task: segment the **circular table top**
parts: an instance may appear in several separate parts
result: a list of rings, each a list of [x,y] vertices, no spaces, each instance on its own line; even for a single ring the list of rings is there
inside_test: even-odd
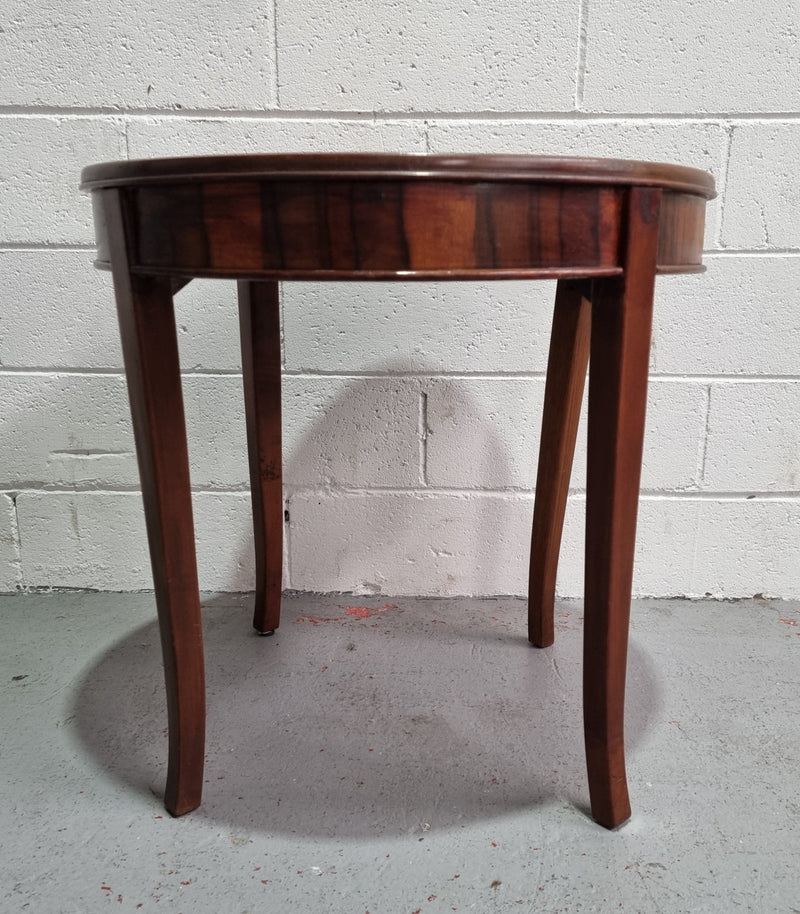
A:
[[[513,155],[451,155],[343,153],[258,154],[151,159],[108,162],[89,166],[82,171],[82,188],[92,190],[106,187],[150,184],[267,179],[384,180],[388,179],[549,182],[583,184],[658,186],[711,199],[716,195],[713,177],[702,170],[670,164],[614,159]]]

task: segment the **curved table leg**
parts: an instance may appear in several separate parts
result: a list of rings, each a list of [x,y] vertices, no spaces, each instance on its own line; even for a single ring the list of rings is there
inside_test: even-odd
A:
[[[644,431],[658,225],[661,191],[643,187],[630,189],[624,277],[593,280],[589,397],[584,656],[584,728],[592,814],[600,824],[613,829],[628,819],[631,811],[626,781],[624,737],[624,705],[628,636],[636,524]]]
[[[283,510],[281,418],[281,361],[279,291],[277,282],[239,281],[238,288],[245,406],[253,514],[256,578],[256,592],[253,625],[260,634],[270,635],[278,628],[280,619],[283,547]]]
[[[554,641],[554,607],[557,567],[581,404],[588,360],[591,319],[589,296],[590,282],[586,280],[570,281],[558,281],[549,352],[537,476],[530,559],[528,607],[528,633],[530,642],[539,647],[551,646]]]
[[[169,730],[169,759],[165,798],[166,809],[176,817],[200,806],[203,780],[205,725],[205,684],[202,627],[195,551],[189,467],[171,278],[138,275],[129,271],[123,223],[117,191],[105,191],[103,204],[108,230],[117,308],[144,504],[165,671]]]

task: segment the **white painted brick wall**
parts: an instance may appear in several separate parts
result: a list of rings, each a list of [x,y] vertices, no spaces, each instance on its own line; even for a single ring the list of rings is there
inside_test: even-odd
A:
[[[280,0],[277,4],[278,41],[277,46],[278,95],[282,106],[304,110],[430,111],[569,110],[573,107],[574,69],[579,21],[579,3],[555,5],[547,0],[466,2],[462,0],[417,0],[413,3],[352,0],[342,4],[324,3],[311,6]]]
[[[798,308],[798,290],[800,286],[800,250],[777,255],[750,251],[744,253],[729,251],[710,252],[704,258],[708,268],[705,274],[662,277],[657,281],[652,364],[656,375],[699,377],[712,376],[760,377],[765,376],[799,377],[800,372],[800,320]],[[800,249],[800,218],[796,246]]]
[[[524,283],[511,281],[499,283],[437,283],[388,284],[294,283],[284,285],[285,358],[287,370],[311,372],[401,372],[428,375],[457,372],[495,375],[510,372],[545,372],[555,283],[547,282]]]
[[[133,4],[112,0],[97,5],[77,0],[60,4],[46,2],[29,4],[23,0],[7,0],[4,16],[7,39],[0,64],[0,77],[9,103],[21,106],[116,108],[140,107],[251,108],[266,110],[275,104],[273,64],[274,33],[271,4],[237,0],[234,14],[213,0],[204,0],[186,5],[143,0]]]
[[[274,118],[263,120],[249,118],[218,117],[212,120],[207,118],[143,117],[130,122],[127,134],[130,158],[161,156],[192,155],[202,148],[206,154],[269,153],[293,152],[299,149],[329,152],[360,150],[374,152],[389,151],[416,153],[425,151],[425,125],[419,122],[393,119],[377,120],[343,120],[332,118],[305,120]]]
[[[520,152],[642,158],[695,165],[713,172],[720,194],[709,208],[705,240],[707,274],[659,279],[634,590],[637,594],[800,597],[800,197],[796,152],[800,142],[800,11],[796,4],[766,0],[757,10],[742,2],[609,0],[367,2],[194,4],[33,4],[12,0],[0,20],[0,591],[32,587],[147,588],[151,582],[110,279],[92,268],[93,231],[89,201],[77,188],[80,169],[90,162],[122,158],[264,151]],[[524,593],[553,282],[486,284],[286,284],[282,290],[286,504],[285,583],[299,589],[441,594]],[[235,293],[231,283],[195,281],[175,298],[188,418],[201,587],[228,590],[252,588],[253,566]],[[578,596],[582,589],[585,429],[582,423],[565,534],[558,592]]]
[[[124,122],[118,118],[71,116],[4,116],[0,138],[0,238],[5,243],[26,243],[36,246],[50,244],[90,244],[94,237],[90,205],[77,187],[75,178],[87,158],[125,158]],[[22,74],[3,78],[3,86],[13,84]]]
[[[15,501],[22,544],[21,573],[24,581],[34,582],[31,586],[83,588],[106,590],[146,589],[152,586],[140,494],[124,492],[38,492],[22,492]],[[248,493],[201,492],[194,497],[194,517],[197,530],[197,550],[200,587],[212,591],[224,580],[232,590],[252,589],[253,584],[253,557],[248,532],[250,501]]]
[[[758,381],[754,382],[714,382],[711,387],[707,442],[703,481],[703,487],[713,491],[792,492],[800,488],[800,424],[793,420],[800,414],[800,381]]]
[[[800,105],[800,46],[797,41],[798,5],[784,0],[762,0],[756,8],[746,0],[729,0],[722,7],[706,0],[662,0],[657,5],[638,0],[605,0],[589,3],[586,32],[586,65],[583,100],[587,110],[648,113],[731,112],[739,113],[796,111]]]
[[[544,379],[470,378],[432,380],[428,386],[427,419],[427,477],[431,486],[534,490],[540,430],[535,418],[540,416],[544,395]],[[708,396],[706,386],[699,383],[654,379],[650,385],[648,403],[649,426],[646,435],[641,484],[644,491],[678,491],[697,488],[699,484],[706,425]],[[574,488],[585,488],[586,440],[586,394],[579,431],[571,483]]]
[[[0,591],[5,592],[14,590],[20,578],[19,559],[19,541],[14,503],[8,495],[0,495]]]
[[[800,237],[800,188],[797,181],[797,149],[800,142],[800,122],[761,121],[738,124],[732,130],[729,176],[729,205],[723,227],[722,244],[731,247],[746,247],[756,249],[797,248]],[[768,193],[761,193],[758,188],[768,188]]]

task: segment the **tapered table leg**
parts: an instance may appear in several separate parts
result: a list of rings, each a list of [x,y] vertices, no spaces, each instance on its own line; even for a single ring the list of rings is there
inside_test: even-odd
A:
[[[613,829],[630,817],[630,807],[625,770],[624,705],[628,638],[636,523],[644,431],[654,282],[661,190],[636,186],[630,190],[624,277],[593,280],[589,397],[586,543],[584,663],[584,728],[592,814],[600,824]]]
[[[281,436],[281,361],[279,295],[278,283],[269,281],[260,282],[240,281],[238,285],[240,326],[248,450],[253,512],[256,580],[254,627],[260,634],[271,634],[279,627],[281,600],[283,537],[282,443]]]
[[[558,561],[579,417],[589,354],[590,325],[589,280],[568,281],[560,280],[557,288],[546,380],[531,543],[528,604],[528,638],[537,647],[547,647],[554,642],[554,604]]]
[[[105,191],[103,203],[109,238],[118,315],[141,482],[165,669],[169,732],[169,759],[165,798],[166,809],[176,817],[200,806],[203,780],[205,726],[205,681],[201,617],[195,551],[188,456],[178,353],[170,277],[141,276],[129,271],[123,225],[117,191]]]

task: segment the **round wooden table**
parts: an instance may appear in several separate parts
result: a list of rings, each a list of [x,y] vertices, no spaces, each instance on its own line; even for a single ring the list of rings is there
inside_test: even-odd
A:
[[[178,816],[200,805],[203,775],[205,715],[203,647],[185,425],[172,295],[195,276],[238,280],[245,403],[256,551],[255,629],[269,635],[279,625],[283,529],[278,282],[282,280],[389,280],[558,279],[545,393],[530,562],[529,638],[538,647],[552,644],[556,570],[582,392],[590,354],[584,646],[584,726],[592,815],[602,826],[617,827],[631,815],[625,773],[623,719],[629,615],[646,397],[654,279],[658,272],[700,272],[706,202],[715,195],[713,179],[702,171],[678,166],[616,160],[513,156],[296,155],[184,158],[106,163],[85,168],[81,181],[93,197],[100,266],[112,270],[137,449],[165,665],[170,739],[165,804]]]

